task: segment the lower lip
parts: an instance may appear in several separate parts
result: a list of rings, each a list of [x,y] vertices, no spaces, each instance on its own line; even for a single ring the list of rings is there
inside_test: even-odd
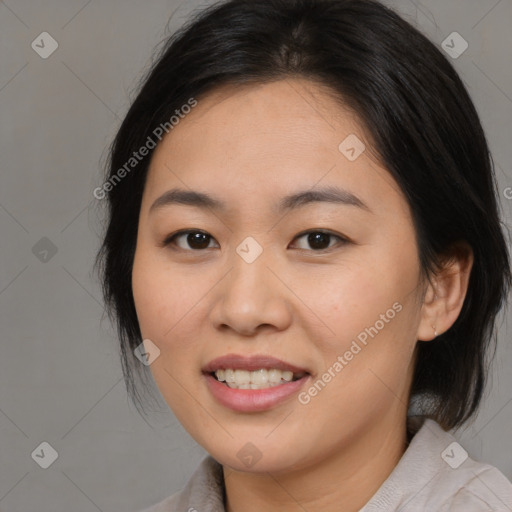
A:
[[[214,397],[223,405],[236,411],[243,412],[254,412],[267,410],[283,402],[291,396],[298,392],[308,379],[309,374],[297,380],[264,389],[236,389],[228,387],[226,384],[220,382],[210,374],[204,374],[209,388]]]

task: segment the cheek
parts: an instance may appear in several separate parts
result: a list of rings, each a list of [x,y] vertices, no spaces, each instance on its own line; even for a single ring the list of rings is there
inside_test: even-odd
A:
[[[155,259],[150,252],[138,247],[135,255],[132,276],[132,285],[135,307],[143,339],[149,339],[160,349],[160,354],[149,367],[156,385],[164,399],[177,416],[181,423],[187,427],[189,422],[190,392],[198,382],[200,375],[191,368],[192,354],[196,348],[192,340],[200,338],[190,331],[190,326],[194,321],[195,308],[191,307],[200,299],[191,297],[199,292],[191,280],[180,274],[173,271],[164,263]]]
[[[195,287],[178,272],[174,272],[162,261],[152,256],[151,251],[142,247],[137,249],[134,260],[132,275],[132,287],[135,306],[143,337],[154,338],[161,341],[171,336],[180,318],[186,314],[186,308],[190,301],[187,297]]]
[[[361,260],[350,264],[344,263],[341,267],[331,266],[315,276],[307,275],[301,281],[297,294],[313,313],[315,322],[321,321],[323,339],[342,340],[349,340],[366,327],[373,324],[379,319],[379,315],[385,313],[400,296],[400,288],[397,283],[385,278],[383,270]]]
[[[132,288],[135,307],[141,331],[143,337],[152,339],[157,338],[161,338],[163,334],[161,323],[154,321],[158,318],[165,318],[168,307],[172,307],[172,300],[155,266],[149,264],[143,252],[136,252],[132,274]]]
[[[142,336],[154,342],[160,348],[160,357],[150,367],[156,379],[160,373],[165,379],[164,369],[182,379],[190,369],[191,363],[195,358],[202,339],[201,329],[204,329],[207,301],[203,300],[213,284],[209,279],[198,278],[197,272],[179,270],[171,266],[165,259],[154,257],[151,250],[137,249],[134,261],[132,276],[132,285],[135,306]],[[168,382],[166,386],[172,385]]]
[[[322,275],[304,277],[301,283],[301,291],[304,301],[315,316],[310,324],[315,331],[309,333],[311,341],[316,339],[327,367],[333,364],[337,357],[351,350],[358,353],[352,357],[366,368],[371,364],[387,372],[398,363],[404,366],[405,372],[415,344],[415,328],[418,316],[418,305],[415,299],[419,276],[419,264],[413,244],[406,251],[403,246],[398,250],[391,245],[377,254],[374,250],[358,255],[358,259],[346,260],[341,267],[329,267]],[[361,351],[352,344],[355,340],[361,347]]]

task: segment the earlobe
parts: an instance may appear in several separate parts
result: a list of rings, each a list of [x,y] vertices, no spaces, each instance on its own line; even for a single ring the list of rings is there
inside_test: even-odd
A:
[[[460,242],[454,245],[450,254],[443,263],[441,271],[437,273],[434,280],[429,285],[424,297],[421,314],[421,318],[417,334],[417,339],[423,341],[429,341],[434,339],[439,335],[447,331],[455,322],[461,311],[468,288],[469,280],[474,258],[472,248],[465,242]]]

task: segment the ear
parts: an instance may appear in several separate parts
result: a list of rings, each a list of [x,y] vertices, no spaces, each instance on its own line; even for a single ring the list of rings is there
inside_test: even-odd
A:
[[[440,335],[448,330],[459,316],[467,291],[470,275],[474,260],[473,250],[465,241],[455,243],[447,256],[443,259],[441,268],[432,279],[425,292],[421,312],[421,317],[417,333],[417,340],[430,341],[436,337],[434,330]]]

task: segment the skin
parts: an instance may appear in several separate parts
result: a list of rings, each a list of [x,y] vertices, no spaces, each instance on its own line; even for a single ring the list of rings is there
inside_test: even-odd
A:
[[[388,171],[371,154],[371,144],[355,114],[335,100],[325,87],[302,79],[286,79],[267,84],[220,88],[198,100],[198,105],[160,142],[153,155],[143,196],[132,279],[134,298],[142,335],[160,348],[160,355],[150,366],[155,382],[169,406],[192,437],[223,465],[229,512],[318,510],[322,511],[358,511],[384,482],[406,449],[406,414],[417,340],[428,342],[454,324],[462,306],[473,260],[470,249],[456,257],[429,283],[421,275],[415,232],[408,203]],[[397,302],[403,307],[307,405],[299,402],[296,396],[264,412],[240,413],[218,404],[206,385],[201,368],[212,359],[225,354],[269,354],[311,371],[305,391],[348,349],[359,333],[371,326]],[[314,202],[277,217],[271,207],[286,194],[330,185],[346,189],[361,199],[371,211],[344,204]],[[206,192],[229,204],[225,213],[189,205],[171,204],[149,212],[151,204],[165,192],[175,187]],[[204,250],[188,244],[186,234],[163,247],[165,238],[182,228],[208,232]],[[366,150],[352,162],[337,147],[351,133],[366,143]],[[264,250],[250,265],[235,250],[250,235]],[[249,441],[262,453],[260,461],[248,468],[236,454]],[[301,232],[310,229],[331,231],[323,249],[316,249]],[[345,244],[334,235],[347,238]]]

